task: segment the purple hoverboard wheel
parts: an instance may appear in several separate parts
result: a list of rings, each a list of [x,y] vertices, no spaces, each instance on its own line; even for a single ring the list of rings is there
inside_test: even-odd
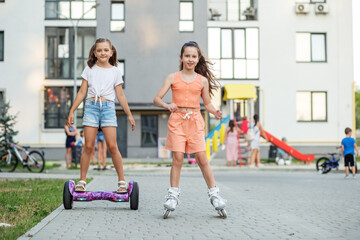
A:
[[[131,181],[129,183],[128,192],[120,194],[120,193],[105,191],[89,192],[91,191],[81,192],[75,192],[75,182],[72,180],[70,180],[65,183],[64,187],[63,196],[63,204],[65,209],[72,209],[73,201],[84,201],[103,200],[107,200],[117,202],[130,202],[130,208],[133,210],[138,210],[139,191],[137,182]]]

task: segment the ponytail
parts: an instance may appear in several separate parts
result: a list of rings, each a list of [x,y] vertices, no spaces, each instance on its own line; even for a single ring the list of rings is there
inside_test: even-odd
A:
[[[206,60],[198,44],[194,41],[189,41],[182,46],[180,56],[182,57],[184,51],[186,47],[193,47],[197,48],[199,57],[199,61],[196,66],[195,68],[195,72],[203,76],[208,80],[209,88],[209,93],[210,97],[215,95],[214,94],[214,90],[216,90],[219,86],[219,84],[214,75],[211,71],[209,67],[209,65],[214,65],[207,60]],[[180,71],[183,70],[183,63],[181,62],[179,67]]]
[[[96,56],[95,56],[94,52],[96,49],[96,45],[97,43],[108,42],[111,47],[111,49],[113,52],[112,56],[110,57],[109,62],[110,64],[117,67],[118,66],[117,59],[117,51],[116,49],[109,39],[102,38],[98,38],[91,48],[89,54],[87,65],[91,68],[96,64],[97,60]]]

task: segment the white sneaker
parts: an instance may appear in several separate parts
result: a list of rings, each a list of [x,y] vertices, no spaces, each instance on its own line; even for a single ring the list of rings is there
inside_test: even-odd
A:
[[[217,187],[212,188],[208,189],[208,193],[209,199],[211,203],[214,207],[216,210],[220,210],[225,208],[226,204],[226,200],[222,198],[219,194],[219,188]]]
[[[353,175],[352,178],[355,179],[356,179],[356,175]]]
[[[349,176],[347,175],[343,178],[345,179],[349,179]]]
[[[168,210],[172,211],[176,210],[175,209],[180,203],[179,197],[180,193],[180,188],[178,188],[170,187],[168,190],[168,195],[166,196],[165,197],[166,200],[163,206]]]

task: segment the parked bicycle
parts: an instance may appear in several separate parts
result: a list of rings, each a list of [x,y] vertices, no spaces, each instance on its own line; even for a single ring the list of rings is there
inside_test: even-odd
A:
[[[328,157],[322,157],[317,160],[316,164],[316,168],[319,174],[325,174],[329,172],[333,169],[337,169],[337,171],[339,167],[339,163],[341,159],[341,153],[327,153],[333,158],[329,159]],[[357,167],[356,160],[354,164],[355,168],[355,172],[357,172]],[[335,158],[335,156],[338,156],[338,158]],[[339,148],[338,146],[337,148]]]
[[[34,150],[29,152],[28,149],[31,147],[27,146],[22,147],[15,144],[6,139],[7,147],[4,152],[1,153],[0,160],[0,172],[13,172],[16,168],[19,162],[23,165],[24,169],[26,166],[28,170],[32,172],[42,172],[45,167],[45,160],[43,154],[38,151]]]

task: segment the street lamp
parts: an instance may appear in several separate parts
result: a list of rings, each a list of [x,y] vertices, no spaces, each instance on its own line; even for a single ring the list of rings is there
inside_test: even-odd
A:
[[[76,74],[77,66],[77,37],[78,25],[80,21],[80,20],[84,20],[83,17],[89,12],[93,9],[96,9],[100,4],[101,3],[96,3],[98,4],[93,5],[90,9],[82,14],[78,20],[74,23],[72,19],[65,16],[63,14],[56,10],[47,6],[45,6],[46,8],[64,18],[70,21],[74,29],[74,55],[73,78],[74,84],[73,87],[73,104],[75,101],[75,99],[77,91],[77,78]],[[74,124],[76,127],[77,121],[77,110],[75,110],[74,113]]]

